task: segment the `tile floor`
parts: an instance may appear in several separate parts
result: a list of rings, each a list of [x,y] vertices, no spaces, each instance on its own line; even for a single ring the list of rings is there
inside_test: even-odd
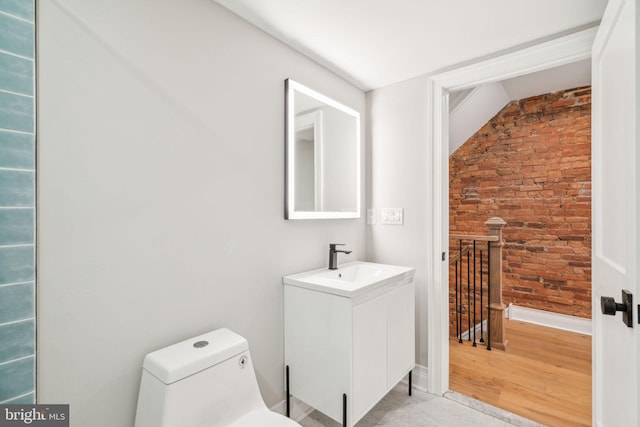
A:
[[[413,396],[407,396],[406,384],[399,384],[362,419],[354,427],[364,427],[380,426],[407,427],[427,426],[440,427],[463,427],[467,426],[480,427],[531,427],[539,425],[523,418],[459,394],[452,392],[447,393],[444,397],[432,395],[417,390],[413,391]],[[314,411],[298,422],[304,427],[338,427],[342,425],[316,411]]]

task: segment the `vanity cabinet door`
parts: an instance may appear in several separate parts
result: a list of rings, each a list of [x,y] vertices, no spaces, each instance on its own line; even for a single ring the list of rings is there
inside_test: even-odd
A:
[[[413,282],[393,290],[387,295],[388,329],[388,373],[387,384],[389,388],[394,386],[415,366],[415,286]]]
[[[365,302],[354,307],[352,324],[353,332],[353,359],[352,374],[353,388],[351,409],[352,411],[351,420],[357,420],[369,410],[384,396],[387,390],[387,295],[382,295]]]
[[[285,345],[284,349],[285,365],[290,367],[290,390],[292,395],[336,420],[342,420],[342,393],[350,394],[351,380],[351,359],[352,343],[350,327],[352,320],[352,305],[350,299],[321,292],[317,292],[293,286],[284,286],[284,326]]]

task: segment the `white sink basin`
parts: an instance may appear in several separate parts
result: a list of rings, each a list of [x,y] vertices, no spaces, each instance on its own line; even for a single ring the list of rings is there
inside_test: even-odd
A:
[[[345,264],[334,270],[327,270],[319,275],[324,278],[349,282],[366,281],[371,281],[381,276],[383,269],[383,265],[368,264],[358,262],[351,264]]]
[[[354,297],[381,287],[403,283],[411,280],[415,272],[414,268],[358,261],[340,264],[336,270],[325,268],[282,277],[284,284],[296,286],[348,297]]]

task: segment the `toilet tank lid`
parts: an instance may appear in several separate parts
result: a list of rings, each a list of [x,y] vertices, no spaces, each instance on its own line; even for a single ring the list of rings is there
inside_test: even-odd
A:
[[[247,340],[241,336],[226,328],[223,328],[197,336],[147,354],[142,367],[165,384],[170,384],[215,365],[249,349]]]

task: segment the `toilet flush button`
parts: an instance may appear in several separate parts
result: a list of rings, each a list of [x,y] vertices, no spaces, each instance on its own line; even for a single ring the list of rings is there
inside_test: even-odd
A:
[[[195,343],[194,342],[193,347],[197,348],[201,348],[205,347],[210,343],[207,341],[199,341]]]

